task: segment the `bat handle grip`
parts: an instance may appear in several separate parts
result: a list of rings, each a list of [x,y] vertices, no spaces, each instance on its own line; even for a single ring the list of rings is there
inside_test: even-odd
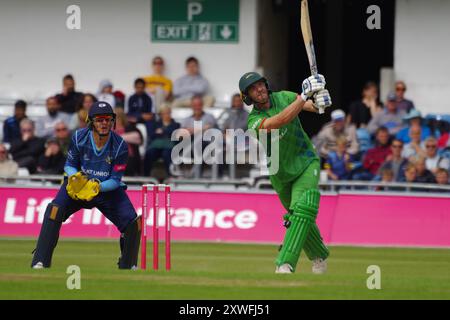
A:
[[[325,112],[324,108],[318,108],[319,114],[323,114]]]

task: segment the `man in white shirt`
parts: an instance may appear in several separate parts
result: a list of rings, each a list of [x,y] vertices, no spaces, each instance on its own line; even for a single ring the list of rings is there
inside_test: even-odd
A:
[[[36,137],[47,138],[53,136],[56,124],[60,122],[68,123],[70,116],[66,113],[60,112],[60,105],[56,97],[53,96],[46,99],[47,115],[43,117],[37,119],[36,124]]]
[[[442,157],[437,154],[437,139],[433,137],[429,137],[425,142],[425,147],[426,161],[425,159],[426,168],[435,174],[439,168],[444,168],[442,169],[449,170],[450,168],[450,160],[447,158]]]

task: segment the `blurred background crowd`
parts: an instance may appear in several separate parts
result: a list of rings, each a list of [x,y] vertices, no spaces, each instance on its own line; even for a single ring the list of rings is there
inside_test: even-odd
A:
[[[86,126],[86,119],[89,109],[95,101],[106,101],[114,107],[117,115],[116,132],[122,136],[129,146],[129,159],[126,176],[153,176],[162,179],[173,176],[192,177],[192,171],[182,171],[171,163],[171,152],[176,142],[171,140],[172,133],[179,128],[185,128],[190,136],[194,134],[194,120],[201,120],[203,129],[216,128],[222,130],[225,136],[227,129],[247,129],[247,119],[249,108],[243,105],[239,93],[233,94],[228,108],[216,108],[214,96],[210,94],[208,79],[200,73],[200,62],[194,56],[186,58],[184,74],[173,81],[165,75],[165,61],[160,55],[151,60],[151,73],[134,79],[134,94],[127,96],[108,79],[101,81],[97,90],[90,92],[78,92],[76,86],[76,79],[70,74],[63,76],[61,90],[45,100],[46,114],[29,118],[26,100],[16,100],[13,113],[2,122],[0,153],[0,176],[13,176],[19,174],[62,174],[72,131]],[[450,117],[445,115],[423,115],[407,97],[407,83],[398,80],[387,97],[380,97],[378,85],[373,82],[367,82],[359,95],[356,91],[354,102],[344,108],[335,105],[327,115],[330,119],[312,139],[321,159],[323,173],[322,180],[371,180],[387,182],[434,183],[444,185],[449,183],[450,155]],[[238,175],[225,166],[218,166],[215,178],[221,179],[245,177],[248,173],[249,167]],[[195,170],[194,178],[204,178],[203,170]]]

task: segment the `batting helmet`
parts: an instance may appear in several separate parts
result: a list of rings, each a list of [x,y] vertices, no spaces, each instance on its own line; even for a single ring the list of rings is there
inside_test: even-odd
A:
[[[257,82],[263,80],[268,90],[270,91],[269,86],[267,79],[260,75],[259,73],[255,72],[247,72],[240,78],[239,82],[239,86],[241,97],[245,104],[250,105],[254,102],[251,99],[248,95],[248,90],[250,86]]]

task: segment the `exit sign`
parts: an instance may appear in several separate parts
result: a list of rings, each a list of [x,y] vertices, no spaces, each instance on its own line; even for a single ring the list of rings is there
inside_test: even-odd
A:
[[[239,0],[152,0],[152,22],[151,29],[152,41],[157,42],[205,42],[203,43],[215,42],[236,43],[239,39]]]

